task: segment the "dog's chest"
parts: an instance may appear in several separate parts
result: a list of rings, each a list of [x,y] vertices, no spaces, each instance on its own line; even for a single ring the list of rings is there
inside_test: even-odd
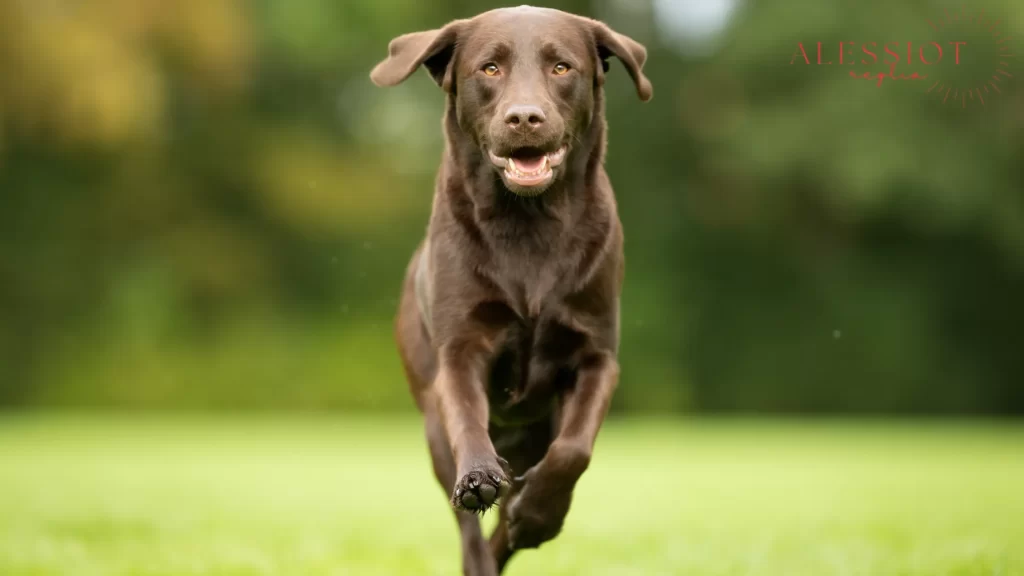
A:
[[[575,358],[586,342],[586,336],[566,325],[572,317],[564,297],[572,288],[572,281],[567,272],[575,260],[562,238],[544,243],[531,236],[520,236],[518,242],[504,244],[491,260],[491,278],[500,290],[502,299],[517,319],[506,331],[494,357],[489,375],[488,390],[492,418],[500,423],[512,424],[529,422],[549,415],[560,392],[575,380]]]
[[[513,253],[502,255],[499,259],[499,272],[495,276],[504,295],[506,304],[515,311],[518,316],[525,319],[535,329],[543,329],[544,323],[539,321],[547,308],[558,305],[557,301],[562,295],[561,285],[564,281],[564,272],[559,262],[551,261],[537,263],[538,258],[531,262],[529,257],[523,257]]]

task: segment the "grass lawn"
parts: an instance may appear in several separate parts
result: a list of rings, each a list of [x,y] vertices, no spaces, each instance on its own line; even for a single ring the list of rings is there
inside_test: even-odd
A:
[[[62,575],[419,575],[459,573],[456,527],[444,497],[432,476],[418,420],[323,417],[20,416],[0,415],[0,575],[9,576]],[[562,536],[554,542],[516,556],[507,575],[730,575],[863,576],[1024,575],[1024,427],[991,424],[825,423],[723,421],[679,423],[610,422],[600,438],[594,464],[582,480]]]

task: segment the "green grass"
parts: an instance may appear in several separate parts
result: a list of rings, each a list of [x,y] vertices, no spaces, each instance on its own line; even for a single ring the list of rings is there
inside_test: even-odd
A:
[[[0,574],[7,576],[60,575],[414,575],[459,573],[456,527],[444,497],[432,476],[418,420],[336,418],[31,416],[0,416]],[[594,464],[581,482],[563,534],[555,541],[515,557],[508,575],[790,575],[939,576],[1024,574],[1024,427],[988,424],[751,423],[722,421],[689,423],[610,422],[600,437]]]

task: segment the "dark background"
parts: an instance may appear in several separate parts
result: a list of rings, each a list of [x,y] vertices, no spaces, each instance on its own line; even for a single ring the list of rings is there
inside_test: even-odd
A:
[[[377,2],[180,0],[69,3],[0,0],[0,406],[412,411],[390,332],[395,303],[408,257],[425,228],[441,144],[442,93],[422,71],[395,89],[377,89],[367,78],[392,37],[494,7],[483,1],[382,0]],[[1021,415],[1024,312],[1024,95],[1020,59],[1000,57],[998,38],[1015,45],[1024,24],[1024,4],[1015,0],[985,0],[959,18],[961,5],[936,1],[774,2],[607,0],[544,3],[599,18],[647,46],[655,98],[641,104],[622,66],[614,59],[607,85],[608,161],[626,231],[627,275],[623,304],[622,383],[613,409],[619,412],[899,413]],[[898,68],[930,74],[925,81],[856,81],[837,65],[790,63],[800,41],[836,60],[839,42],[933,41],[966,41],[961,62]],[[958,90],[986,85],[1000,61],[1008,61],[997,91],[961,101],[928,89],[935,80]],[[982,9],[1002,20],[997,38],[970,17]],[[885,72],[886,65],[855,65],[856,71]]]

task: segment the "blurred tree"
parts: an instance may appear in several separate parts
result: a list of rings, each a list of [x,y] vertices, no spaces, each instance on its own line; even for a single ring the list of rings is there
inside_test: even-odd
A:
[[[372,86],[367,76],[392,37],[494,7],[484,1],[335,3],[318,0],[111,0],[83,3],[0,1],[0,404],[239,408],[411,409],[391,339],[391,318],[406,262],[425,226],[440,147],[441,91],[423,74],[387,91]],[[836,67],[789,64],[797,44],[930,39],[927,19],[943,12],[944,2],[709,2],[688,4],[637,0],[550,2],[551,6],[601,18],[648,46],[655,100],[640,104],[617,61],[606,86],[611,139],[607,157],[627,232],[627,283],[623,306],[623,382],[615,410],[866,411],[1015,413],[1024,411],[1017,327],[1024,317],[1024,184],[1020,167],[1024,95],[1008,77],[1003,96],[966,110],[944,105],[918,85],[853,81]],[[1004,17],[1006,35],[1015,39],[1024,16],[1024,4],[991,0],[975,7]],[[979,68],[977,59],[943,71],[953,80],[970,80]],[[980,30],[963,30],[973,45],[990,41]]]

